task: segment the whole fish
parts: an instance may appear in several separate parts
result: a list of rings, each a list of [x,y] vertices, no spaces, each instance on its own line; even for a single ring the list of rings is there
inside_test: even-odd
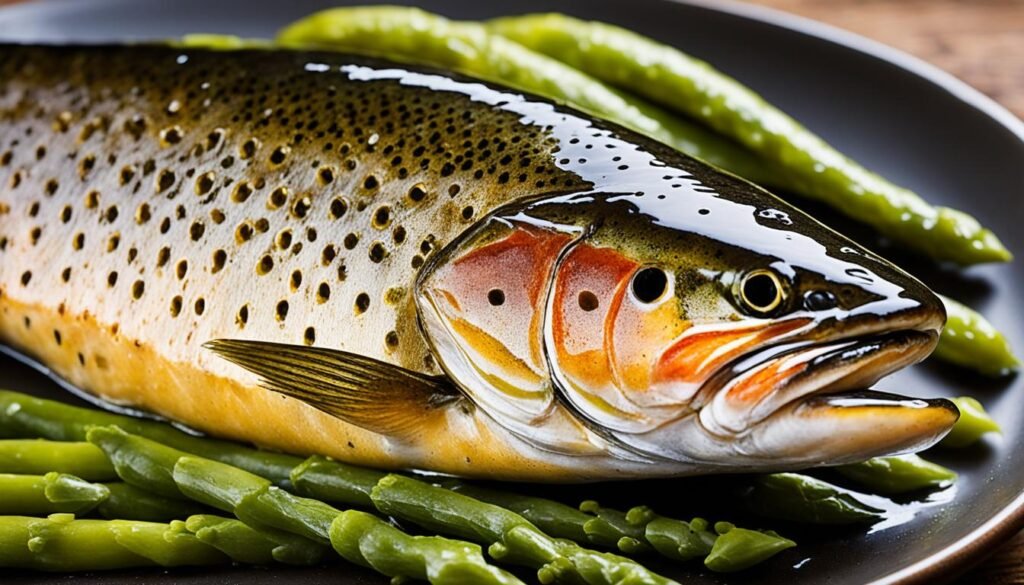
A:
[[[37,47],[4,45],[0,49],[0,340],[36,360],[66,382],[106,401],[158,414],[206,432],[292,452],[324,454],[360,464],[519,480],[570,481],[785,469],[844,463],[926,447],[945,434],[959,415],[951,403],[863,391],[882,376],[922,359],[932,350],[946,315],[938,298],[914,278],[751,184],[634,133],[527,95],[444,73],[336,54],[240,50],[226,53],[158,46]]]

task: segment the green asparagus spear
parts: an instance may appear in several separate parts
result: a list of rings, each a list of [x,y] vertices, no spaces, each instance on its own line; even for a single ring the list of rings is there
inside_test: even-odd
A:
[[[91,409],[80,408],[54,401],[44,400],[18,393],[0,390],[0,436],[43,437],[56,441],[85,441],[89,427],[116,425],[127,431],[184,451],[233,465],[265,477],[279,485],[286,485],[291,470],[302,462],[301,458],[272,452],[260,451],[234,443],[191,435],[178,430],[165,423],[140,419]],[[115,476],[105,456],[101,458],[107,471],[105,477],[92,477],[56,466],[56,462],[38,472],[63,471],[89,479],[109,479]],[[0,472],[3,468],[3,449],[0,449]],[[87,450],[92,450],[95,458],[94,448],[90,446]]]
[[[46,515],[56,513],[73,513],[81,517],[94,509],[103,517],[108,519],[137,520],[159,522],[185,518],[204,509],[189,502],[163,498],[121,482],[103,483],[93,483],[69,474],[51,472],[43,476],[0,474],[0,514],[27,515]]]
[[[1001,433],[1001,427],[988,414],[979,401],[970,397],[960,397],[951,399],[960,411],[960,416],[950,432],[940,442],[940,446],[957,448],[970,446],[980,440],[983,435],[990,432]]]
[[[851,217],[873,225],[890,238],[937,260],[965,264],[1011,260],[1011,255],[994,234],[981,226],[973,217],[952,209],[932,206],[911,191],[892,184],[848,158],[748,88],[697,59],[631,31],[603,23],[581,21],[558,13],[499,18],[488,23],[488,29],[615,86],[641,95],[674,110],[684,113],[741,143],[786,171],[789,182],[784,186],[803,195],[823,201]]]
[[[205,511],[205,508],[192,502],[171,498],[166,498],[123,482],[111,482],[103,484],[109,492],[109,496],[99,504],[96,510],[103,518],[147,521],[152,522],[168,522],[172,520],[182,520]]]
[[[877,522],[884,517],[884,510],[863,501],[864,495],[843,489],[818,479],[796,473],[779,473],[757,477],[743,496],[751,510],[760,515],[772,518],[815,524],[868,524]]]
[[[454,22],[419,9],[394,6],[373,6],[324,10],[290,25],[279,34],[276,42],[287,47],[323,48],[375,55],[454,70],[538,94],[620,124],[737,174],[758,182],[778,184],[782,179],[772,165],[764,163],[747,150],[703,128],[634,97],[629,97],[562,63],[531,51],[498,35],[489,34],[482,24],[470,22]]]
[[[104,485],[91,483],[69,475],[52,472],[44,476],[30,475],[0,474],[0,515],[46,515],[56,513],[72,513],[80,515],[86,514],[108,497],[109,491]]]
[[[106,452],[125,481],[166,493],[174,491],[216,508],[229,511],[254,528],[267,526],[331,545],[347,560],[371,567],[391,577],[426,579],[435,584],[489,583],[518,585],[519,580],[485,561],[478,546],[439,537],[409,536],[374,517],[355,511],[343,512],[321,502],[288,494],[265,479],[236,467],[177,451],[145,438],[129,434],[116,427],[97,427],[88,432],[88,439]]]
[[[260,565],[278,562],[294,565],[315,565],[323,559],[324,547],[311,546],[307,539],[288,533],[264,527],[255,528],[239,520],[206,514],[190,516],[185,522],[186,528],[201,541],[214,547],[226,554],[237,562]]]
[[[705,564],[708,568],[718,572],[734,572],[748,568],[765,560],[784,550],[796,546],[793,541],[786,539],[771,531],[762,532],[738,528],[729,523],[719,522],[714,526],[719,535],[710,554],[705,560]]]
[[[627,522],[627,513],[612,509],[600,507],[596,501],[588,500],[580,503],[580,511],[594,516],[584,525],[584,529],[590,541],[609,547],[615,547],[624,552],[631,554],[640,554],[650,552],[652,548],[646,541],[643,525]]]
[[[414,479],[393,474],[380,480],[372,493],[373,503],[381,512],[415,523],[425,528],[488,545],[490,555],[499,560],[536,568],[539,580],[543,583],[566,580],[570,582],[579,581],[592,585],[635,584],[665,584],[674,582],[648,570],[631,560],[616,555],[588,550],[569,540],[555,539],[545,534],[520,515],[505,509],[438,486],[433,486]]]
[[[228,563],[229,559],[214,548],[201,542],[181,526],[135,521],[111,520],[76,520],[72,514],[54,514],[46,518],[0,516],[0,567],[21,568],[61,572],[102,570],[146,566],[197,566]]]
[[[83,442],[58,442],[36,439],[7,439],[0,441],[0,473],[40,475],[53,471],[71,474],[87,480],[101,480],[114,479],[116,475],[109,461],[104,453],[91,444]]]
[[[940,295],[947,312],[947,320],[938,344],[933,354],[936,358],[992,376],[1001,376],[1011,374],[1019,369],[1021,363],[1013,353],[1008,341],[983,315],[956,301]]]
[[[549,499],[527,496],[456,482],[442,484],[448,488],[477,500],[496,505],[519,514],[546,534],[559,538],[566,538],[580,543],[593,542],[584,527],[594,517],[575,508]],[[603,544],[607,546],[615,546],[617,538],[612,542]],[[329,494],[325,499],[331,499]]]
[[[718,536],[709,530],[708,522],[701,518],[696,518],[689,522],[659,516],[646,506],[631,508],[626,514],[626,521],[634,525],[643,526],[645,540],[656,550],[665,557],[679,561],[685,561],[710,555]]]
[[[956,480],[957,474],[951,470],[926,460],[915,454],[875,458],[860,463],[835,467],[836,471],[878,494],[899,494],[929,488],[944,487]]]

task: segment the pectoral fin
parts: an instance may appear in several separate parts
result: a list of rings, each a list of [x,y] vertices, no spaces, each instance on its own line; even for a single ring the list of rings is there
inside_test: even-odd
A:
[[[428,376],[373,359],[337,350],[253,341],[221,339],[208,342],[203,346],[224,358],[261,377],[264,388],[302,401],[338,418],[371,431],[402,438],[414,435],[423,425],[425,418],[461,399],[463,395],[445,378]]]

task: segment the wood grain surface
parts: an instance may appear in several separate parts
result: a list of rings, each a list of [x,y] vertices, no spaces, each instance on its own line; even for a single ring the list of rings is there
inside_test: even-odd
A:
[[[951,73],[996,100],[1020,117],[1024,117],[1024,0],[751,0],[756,3],[801,15],[861,34],[913,54]],[[1020,533],[976,567],[956,580],[955,585],[1024,585],[1024,533]],[[0,5],[13,3],[20,0],[0,0]]]

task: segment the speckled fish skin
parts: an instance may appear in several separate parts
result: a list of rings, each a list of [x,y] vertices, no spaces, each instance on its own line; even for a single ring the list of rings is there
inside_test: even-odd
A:
[[[957,416],[946,402],[819,392],[864,388],[884,374],[927,356],[944,319],[940,302],[917,281],[752,185],[626,131],[531,97],[445,74],[335,54],[262,51],[212,52],[164,47],[1,47],[0,52],[0,341],[30,355],[69,383],[113,403],[145,409],[210,433],[299,453],[318,453],[377,467],[425,469],[468,476],[564,481],[806,467],[919,448],[943,436]],[[414,427],[392,435],[260,387],[260,378],[202,347],[216,339],[249,340],[345,351],[449,383],[462,397],[408,415]],[[771,314],[750,316],[737,307],[736,288],[753,269],[782,275],[786,302]],[[627,290],[638,272],[652,266],[668,276],[666,293],[643,302]]]

